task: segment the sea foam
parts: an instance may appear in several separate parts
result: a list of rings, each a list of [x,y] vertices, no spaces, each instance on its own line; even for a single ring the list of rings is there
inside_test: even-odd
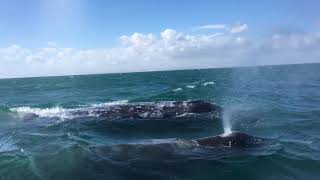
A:
[[[175,92],[182,91],[182,88],[177,88],[173,90]]]
[[[20,118],[24,118],[31,115],[34,115],[38,117],[58,118],[63,119],[71,119],[83,116],[83,115],[75,113],[76,112],[86,111],[90,112],[90,108],[91,109],[102,107],[106,107],[111,106],[125,104],[129,102],[126,100],[121,100],[119,101],[115,101],[103,103],[100,103],[90,104],[86,106],[77,108],[70,109],[57,106],[49,108],[42,108],[26,107],[22,107],[10,108],[10,111],[18,114]],[[94,116],[96,115],[90,113],[85,116]]]
[[[20,116],[20,117],[24,117],[25,115],[32,114],[36,115],[40,117],[53,117],[68,118],[70,114],[69,111],[72,109],[67,109],[57,106],[55,107],[50,108],[46,108],[40,109],[42,108],[23,107],[11,108],[9,109],[13,112],[17,112]]]
[[[197,86],[191,85],[189,85],[185,87],[190,88],[192,89],[196,87]]]
[[[205,82],[203,85],[203,86],[214,85],[216,83],[214,82]]]

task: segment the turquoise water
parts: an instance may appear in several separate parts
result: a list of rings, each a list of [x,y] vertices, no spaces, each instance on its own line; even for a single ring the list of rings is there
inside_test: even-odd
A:
[[[307,64],[305,65],[294,65],[196,70],[118,74],[12,79],[0,79],[0,179],[7,179],[320,179],[320,64]],[[224,114],[222,119],[202,119],[171,121],[164,120],[111,119],[92,116],[72,116],[69,112],[73,110],[131,103],[197,100],[197,98],[223,106]],[[226,148],[222,150],[208,149],[197,149],[186,147],[169,147],[157,146],[162,142],[170,142],[179,139],[192,139],[224,133],[223,120],[229,120],[233,131],[240,131],[251,135],[273,139],[275,143],[269,146],[252,150],[235,150]],[[119,148],[120,144],[127,148]]]

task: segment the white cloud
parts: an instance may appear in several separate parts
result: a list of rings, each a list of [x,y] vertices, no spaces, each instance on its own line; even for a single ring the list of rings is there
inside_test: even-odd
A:
[[[248,30],[248,25],[246,24],[238,24],[233,26],[229,29],[230,33],[238,33]]]
[[[228,26],[224,24],[207,24],[209,25],[205,25],[194,28],[200,30],[205,29],[219,29],[228,30]]]
[[[129,36],[124,35],[120,37],[121,40],[123,45],[142,46],[149,46],[155,42],[156,40],[156,39],[154,35],[150,33],[146,35],[139,33],[134,33],[133,35]]]
[[[229,26],[225,24],[211,24],[200,26],[193,28],[196,30],[223,30],[233,34],[238,33],[244,32],[244,31],[248,30],[248,25],[246,24],[241,24],[239,23],[232,26]]]
[[[120,36],[120,44],[112,48],[104,49],[83,49],[65,48],[56,46],[52,46],[35,49],[24,48],[18,45],[14,45],[0,49],[0,77],[44,76],[51,75],[81,74],[104,73],[123,72],[178,69],[201,68],[206,68],[234,66],[275,64],[314,62],[320,62],[320,50],[320,34],[315,33],[295,34],[280,34],[264,39],[254,39],[247,37],[243,37],[233,33],[221,34],[222,33],[204,34],[187,34],[171,29],[166,29],[158,35],[153,33],[146,34],[136,33],[129,35]],[[238,25],[235,32],[243,31],[248,26]]]

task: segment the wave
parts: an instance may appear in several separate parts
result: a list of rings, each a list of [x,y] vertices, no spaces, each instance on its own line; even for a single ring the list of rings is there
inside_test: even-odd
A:
[[[193,88],[197,87],[193,85],[188,85],[185,87],[193,89]]]
[[[96,103],[85,106],[80,107],[78,108],[74,108],[70,109],[57,106],[49,108],[42,108],[26,107],[22,107],[10,108],[9,110],[12,112],[17,113],[20,118],[24,119],[28,119],[38,117],[58,118],[63,120],[64,119],[71,119],[86,116],[92,116],[94,117],[95,115],[91,113],[81,115],[81,113],[76,113],[78,112],[87,111],[91,109],[93,110],[95,108],[113,106],[120,105],[128,103],[128,100],[120,100],[118,101],[114,101],[102,103]]]
[[[57,106],[56,107],[48,108],[41,109],[41,108],[23,107],[14,108],[10,108],[10,111],[15,112],[22,116],[30,114],[34,114],[40,117],[59,117],[64,118],[68,117],[68,116],[70,109],[65,109],[61,107]]]
[[[211,81],[212,82],[205,82],[204,81],[203,86],[214,85],[215,85],[215,82]]]
[[[173,90],[171,90],[175,92],[182,91],[182,88],[177,88]]]

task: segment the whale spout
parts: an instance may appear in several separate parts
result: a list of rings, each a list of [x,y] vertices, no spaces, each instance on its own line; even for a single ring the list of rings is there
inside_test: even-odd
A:
[[[209,147],[219,148],[222,147],[234,147],[238,148],[255,147],[267,144],[270,140],[266,138],[262,138],[251,136],[247,134],[239,132],[233,132],[230,134],[226,135],[222,135],[197,139],[193,140],[195,142],[199,145]]]

